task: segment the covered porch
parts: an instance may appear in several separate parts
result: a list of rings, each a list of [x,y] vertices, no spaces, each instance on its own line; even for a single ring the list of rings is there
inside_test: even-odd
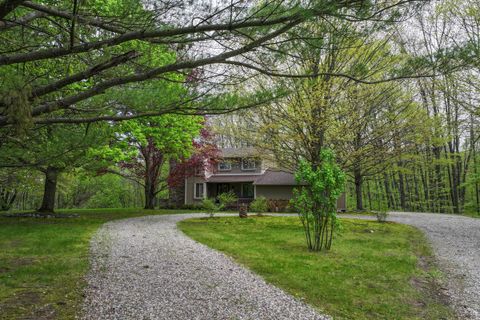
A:
[[[216,199],[218,195],[224,193],[233,192],[237,196],[238,200],[236,205],[234,205],[235,207],[241,204],[250,204],[254,200],[255,196],[255,186],[253,185],[253,181],[249,182],[206,182],[207,190],[207,197]]]

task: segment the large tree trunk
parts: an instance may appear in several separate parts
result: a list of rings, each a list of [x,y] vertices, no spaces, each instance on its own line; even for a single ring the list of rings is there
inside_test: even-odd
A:
[[[179,208],[184,204],[185,198],[185,179],[182,179],[182,183],[177,186],[169,186],[169,205],[175,207],[175,208]],[[169,171],[171,175],[173,171],[174,171],[177,165],[177,161],[172,157],[169,161]]]
[[[54,212],[57,181],[60,170],[56,168],[52,167],[48,167],[45,171],[45,178],[44,191],[42,203],[41,207],[38,210],[39,212],[52,213]]]
[[[156,197],[159,192],[159,186],[158,181],[161,169],[164,159],[163,153],[158,150],[155,146],[152,138],[148,138],[148,144],[145,146],[140,148],[140,151],[145,161],[144,193],[145,197],[145,209],[154,209],[156,204]]]
[[[155,203],[155,198],[156,194],[155,187],[153,184],[149,184],[145,185],[145,209],[149,209],[151,210],[155,209],[156,201]]]

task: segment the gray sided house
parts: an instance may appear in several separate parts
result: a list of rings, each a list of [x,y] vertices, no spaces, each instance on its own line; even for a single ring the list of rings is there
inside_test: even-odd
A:
[[[293,173],[277,168],[269,162],[262,159],[258,152],[253,148],[226,148],[221,150],[221,159],[216,167],[204,172],[200,171],[194,176],[186,178],[184,193],[184,205],[200,204],[203,199],[208,198],[213,198],[222,193],[232,191],[238,196],[238,204],[244,203],[248,204],[258,197],[263,196],[268,200],[270,211],[283,211],[292,197],[294,188],[296,184]],[[337,209],[340,211],[346,211],[345,195],[343,193],[337,203]]]

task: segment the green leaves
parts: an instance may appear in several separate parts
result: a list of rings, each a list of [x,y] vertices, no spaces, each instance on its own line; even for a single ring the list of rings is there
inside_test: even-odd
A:
[[[333,233],[336,223],[336,202],[338,198],[343,191],[345,179],[345,175],[335,161],[334,153],[328,149],[323,149],[320,153],[320,163],[316,164],[301,160],[295,175],[296,183],[302,186],[294,189],[294,196],[291,202],[298,212],[303,225],[307,241],[307,245],[310,250],[317,251],[330,248],[333,237]]]

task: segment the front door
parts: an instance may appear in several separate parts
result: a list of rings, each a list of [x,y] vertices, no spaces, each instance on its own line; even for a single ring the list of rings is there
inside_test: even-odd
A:
[[[231,189],[231,187],[229,183],[220,183],[218,184],[217,185],[217,195],[219,195],[223,193],[228,193]]]

